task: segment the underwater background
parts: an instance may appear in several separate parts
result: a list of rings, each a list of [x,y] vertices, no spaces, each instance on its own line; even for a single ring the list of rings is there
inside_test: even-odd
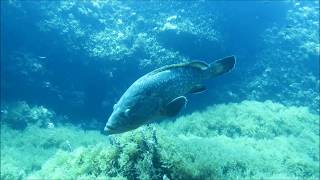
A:
[[[28,1],[6,0],[1,3],[1,180],[30,179],[143,179],[167,180],[260,179],[280,180],[285,179],[319,179],[319,85],[319,1],[112,1],[96,1]],[[236,55],[237,63],[235,69],[229,73],[206,82],[207,92],[195,95],[189,95],[186,109],[176,118],[143,126],[135,130],[107,137],[102,132],[113,106],[125,91],[135,80],[148,72],[165,65],[200,60],[210,62],[231,55]]]

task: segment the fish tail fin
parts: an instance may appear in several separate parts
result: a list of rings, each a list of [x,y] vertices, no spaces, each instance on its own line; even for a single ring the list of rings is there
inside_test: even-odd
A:
[[[236,60],[235,56],[229,56],[224,58],[213,62],[212,64],[211,62],[208,69],[209,73],[209,77],[212,78],[228,72],[232,70],[234,68],[236,61]]]

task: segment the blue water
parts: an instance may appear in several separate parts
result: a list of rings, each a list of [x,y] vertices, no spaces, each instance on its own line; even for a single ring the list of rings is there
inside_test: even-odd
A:
[[[199,94],[187,94],[188,102],[186,108],[175,118],[168,120],[174,123],[176,118],[181,116],[192,117],[192,113],[205,111],[208,107],[231,103],[241,104],[245,101],[256,101],[262,103],[268,101],[288,107],[298,107],[305,108],[316,118],[314,129],[305,129],[314,132],[310,137],[315,138],[319,136],[319,129],[315,127],[319,124],[319,83],[319,1],[164,1],[119,1],[22,1],[1,1],[1,124],[3,137],[12,137],[14,131],[24,137],[27,128],[35,126],[41,130],[53,128],[62,127],[66,124],[78,127],[82,130],[91,130],[99,134],[103,129],[114,105],[130,85],[141,76],[157,68],[167,65],[199,60],[209,63],[233,54],[237,60],[235,68],[230,72],[205,82],[206,91]],[[64,145],[59,145],[44,151],[42,159],[30,168],[11,161],[8,154],[1,153],[1,179],[24,179],[34,172],[39,171],[48,158]],[[259,178],[281,179],[300,178],[319,179],[318,165],[300,166],[303,176],[295,170],[283,176],[264,169],[257,172],[267,172],[262,175],[224,174],[210,177],[226,179]],[[182,173],[180,178],[169,169],[164,170],[160,168],[160,177],[122,174],[125,179],[182,179],[189,176]],[[301,151],[315,164],[319,163],[319,156],[309,157],[310,152]],[[1,141],[7,149],[23,149],[24,146],[9,145]],[[319,140],[310,145],[315,146],[311,152],[318,154]],[[19,175],[12,169],[22,168],[23,173]],[[189,175],[191,179],[203,179],[205,177]],[[108,174],[108,178],[120,175]],[[306,116],[301,115],[301,119],[308,120]],[[15,141],[24,141],[16,137]],[[12,159],[19,157],[13,155]],[[162,126],[161,123],[154,126]]]

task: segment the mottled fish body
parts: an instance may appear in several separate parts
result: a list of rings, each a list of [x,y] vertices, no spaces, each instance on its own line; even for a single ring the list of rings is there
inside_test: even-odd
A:
[[[170,65],[155,70],[143,76],[137,80],[127,89],[118,102],[114,105],[113,112],[109,118],[104,129],[107,134],[113,134],[125,132],[136,128],[144,124],[152,122],[157,119],[162,118],[175,116],[185,107],[187,100],[184,95],[191,93],[203,92],[206,88],[202,85],[203,81],[225,73],[233,69],[235,62],[235,56],[230,56],[214,62],[210,64],[205,63],[200,61],[196,61],[187,63]]]

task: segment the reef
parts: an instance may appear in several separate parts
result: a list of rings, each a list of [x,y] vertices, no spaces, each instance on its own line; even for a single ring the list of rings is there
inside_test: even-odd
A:
[[[258,61],[249,72],[247,76],[252,78],[248,78],[245,83],[247,88],[241,88],[242,93],[251,92],[246,99],[264,100],[272,96],[275,101],[290,105],[301,105],[308,106],[314,111],[319,113],[320,96],[319,95],[319,87],[320,83],[319,78],[319,57],[320,53],[319,42],[319,1],[310,1],[308,5],[300,2],[292,3],[292,8],[287,11],[285,23],[281,24],[277,24],[265,30],[262,36],[264,43],[264,48],[257,56]]]
[[[217,43],[219,39],[219,34],[217,30],[210,27],[216,22],[217,18],[216,13],[206,14],[196,13],[195,9],[205,6],[203,3],[197,3],[187,4],[179,2],[154,3],[146,2],[141,2],[137,3],[131,2],[121,2],[113,1],[76,3],[76,1],[70,1],[66,2],[53,2],[43,6],[44,14],[38,25],[41,31],[45,32],[58,33],[65,36],[64,41],[71,46],[67,47],[71,52],[82,51],[86,53],[90,58],[117,62],[125,60],[127,58],[138,60],[142,67],[149,66],[157,67],[167,64],[180,62],[186,60],[180,53],[184,53],[178,48],[183,48],[182,44],[172,47],[171,43],[164,43],[158,40],[162,34],[170,33],[175,38],[185,39],[184,43],[195,43],[200,40],[210,43]],[[184,36],[195,37],[192,41],[187,41],[188,39]],[[176,11],[174,7],[179,7],[180,11]],[[170,35],[164,39],[171,39]],[[166,12],[158,14],[159,11]]]

